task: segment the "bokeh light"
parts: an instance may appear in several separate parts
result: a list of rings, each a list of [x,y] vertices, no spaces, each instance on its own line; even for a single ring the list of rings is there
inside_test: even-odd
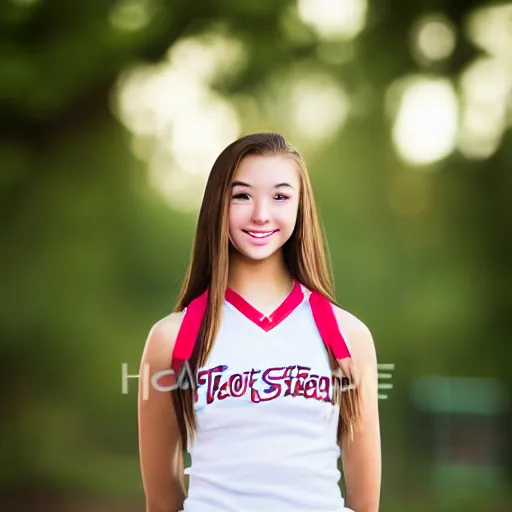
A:
[[[431,164],[444,158],[451,153],[454,148],[457,134],[458,106],[457,96],[451,82],[443,78],[436,79],[418,76],[406,79],[396,84],[388,93],[392,96],[391,101],[395,101],[397,105],[392,133],[393,142],[400,157],[408,163],[415,165]]]
[[[120,77],[115,98],[115,110],[122,121],[133,135],[133,152],[148,164],[150,180],[175,208],[190,210],[196,208],[200,199],[204,177],[209,171],[217,155],[228,143],[239,135],[240,129],[237,112],[231,102],[214,91],[210,83],[227,72],[235,72],[244,59],[243,48],[239,41],[222,34],[209,34],[201,38],[192,38],[181,40],[169,50],[167,59],[158,65],[134,67]]]
[[[458,145],[460,150],[467,158],[478,159],[488,158],[498,149],[507,121],[507,106],[512,86],[512,75],[498,59],[492,58],[480,58],[470,65],[461,76],[461,84],[463,108],[460,133]]]
[[[495,56],[503,56],[511,65],[512,45],[512,3],[508,3],[503,5],[498,5],[478,8],[469,16],[466,25],[466,31],[469,38],[480,47],[487,52]]]
[[[351,39],[358,35],[365,27],[367,11],[367,0],[298,0],[297,3],[299,15],[303,22],[310,26],[321,38],[328,39]]]
[[[118,0],[111,9],[109,20],[112,25],[118,29],[131,32],[140,30],[147,26],[151,21],[155,13],[155,8],[154,3],[150,0]]]
[[[316,143],[332,136],[343,124],[346,120],[349,110],[350,103],[346,93],[339,84],[328,78],[319,76],[320,77],[309,77],[294,84],[291,89],[289,109],[292,115],[292,125],[297,135],[311,143]]]
[[[512,83],[512,4],[508,4],[477,9],[468,19],[465,29],[469,38],[488,55],[478,58],[465,69],[461,76],[461,91],[463,108],[459,148],[467,159],[486,159],[496,152],[500,146],[503,134],[507,127],[511,125],[512,120],[508,114],[511,105]]]
[[[413,54],[421,64],[443,60],[447,58],[453,53],[456,42],[456,34],[453,26],[445,16],[441,15],[431,15],[422,17],[412,29]]]

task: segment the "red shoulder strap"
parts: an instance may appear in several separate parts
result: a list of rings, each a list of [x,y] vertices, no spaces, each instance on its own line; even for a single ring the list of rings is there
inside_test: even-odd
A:
[[[171,367],[177,375],[180,372],[183,364],[190,359],[207,306],[208,289],[202,294],[191,301],[187,308],[176,339],[172,357]]]
[[[341,333],[330,301],[323,295],[316,291],[312,291],[309,299],[312,312],[314,319],[320,334],[326,346],[330,348],[334,355],[338,359],[343,359],[351,356],[349,349]]]

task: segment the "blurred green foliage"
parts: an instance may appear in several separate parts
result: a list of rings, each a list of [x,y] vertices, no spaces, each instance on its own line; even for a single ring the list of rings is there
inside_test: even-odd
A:
[[[417,446],[409,394],[413,378],[427,374],[496,378],[510,391],[511,327],[511,182],[512,148],[510,130],[505,132],[499,149],[488,159],[470,161],[457,152],[439,163],[418,171],[407,166],[395,154],[383,105],[387,88],[400,76],[414,71],[455,77],[480,51],[463,36],[466,17],[482,1],[369,2],[367,28],[353,41],[324,43],[293,16],[284,30],[282,14],[296,2],[264,0],[190,2],[167,0],[65,2],[61,0],[10,0],[0,4],[0,195],[2,247],[0,258],[2,305],[0,312],[2,395],[0,438],[0,482],[5,492],[71,492],[139,499],[142,495],[138,464],[136,418],[136,380],[131,379],[128,396],[121,393],[121,363],[128,363],[131,374],[136,373],[145,339],[152,324],[171,311],[187,264],[196,214],[174,211],[148,183],[146,167],[131,152],[131,136],[112,112],[112,95],[119,73],[137,62],[158,62],[178,39],[221,25],[245,44],[246,64],[212,86],[225,97],[252,98],[264,121],[241,120],[243,130],[274,129],[260,100],[272,92],[268,78],[293,71],[299,64],[343,82],[360,112],[318,150],[304,149],[331,249],[339,301],[372,329],[380,361],[396,364],[390,399],[381,403],[384,467],[382,510],[506,510],[511,503],[509,495],[472,489],[448,503],[441,502],[429,474],[432,458]],[[422,71],[409,52],[410,27],[422,13],[445,12],[459,33],[453,57]],[[319,59],[319,49],[352,56],[337,63]],[[395,202],[406,205],[403,215],[389,204],[392,183]],[[503,452],[502,464],[511,468],[510,452]],[[414,209],[415,201],[425,201],[425,208]]]

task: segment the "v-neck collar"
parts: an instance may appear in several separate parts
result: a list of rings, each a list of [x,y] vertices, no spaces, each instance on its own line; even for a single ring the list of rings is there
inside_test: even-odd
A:
[[[267,332],[274,328],[286,319],[302,302],[304,295],[302,288],[299,282],[295,280],[291,291],[281,304],[268,316],[260,312],[239,294],[230,288],[226,288],[225,297],[226,301],[236,308],[243,315],[265,331]]]

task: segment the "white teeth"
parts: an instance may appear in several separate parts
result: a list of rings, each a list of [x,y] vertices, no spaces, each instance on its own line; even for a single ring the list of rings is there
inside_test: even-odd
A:
[[[275,231],[271,231],[269,232],[261,233],[249,232],[247,233],[254,237],[259,238],[261,238],[266,237],[270,235]]]

